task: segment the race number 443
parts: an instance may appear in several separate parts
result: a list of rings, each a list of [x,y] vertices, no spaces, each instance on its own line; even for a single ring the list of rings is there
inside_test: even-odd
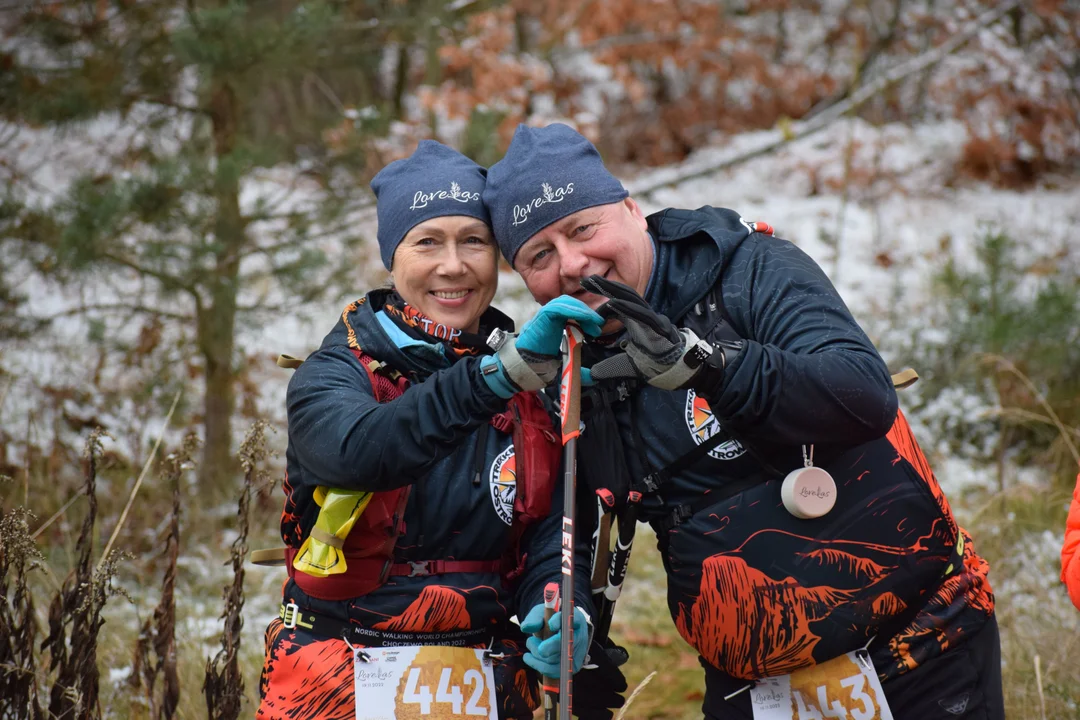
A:
[[[755,720],[894,720],[875,670],[864,650],[859,650],[792,674],[761,680],[750,690]]]

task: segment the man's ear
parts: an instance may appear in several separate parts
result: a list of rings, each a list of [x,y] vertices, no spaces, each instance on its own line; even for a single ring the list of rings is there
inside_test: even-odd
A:
[[[633,218],[642,230],[643,231],[647,230],[647,221],[640,207],[629,195],[623,202]]]

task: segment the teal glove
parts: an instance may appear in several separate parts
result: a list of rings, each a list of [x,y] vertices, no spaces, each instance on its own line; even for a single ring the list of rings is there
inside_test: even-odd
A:
[[[544,640],[532,634],[540,631],[543,625],[544,608],[543,604],[538,604],[529,613],[520,626],[523,632],[531,635],[527,640],[526,645],[528,650],[523,657],[524,662],[542,675],[553,678],[560,678],[561,646],[561,611],[553,614],[548,624],[549,629],[553,634]],[[591,623],[586,612],[579,607],[575,607],[573,630],[574,643],[573,672],[577,673],[585,665],[591,638]]]
[[[559,354],[562,336],[566,324],[571,321],[576,322],[587,337],[599,336],[604,319],[579,300],[565,295],[557,298],[544,305],[531,320],[526,323],[519,335],[505,334],[493,334],[496,356],[485,357],[480,364],[481,372],[488,386],[500,397],[508,398],[518,391],[540,390],[555,380],[559,372]]]
[[[597,337],[605,320],[581,301],[568,295],[562,295],[544,305],[523,327],[516,341],[517,349],[537,355],[555,356],[559,355],[563,331],[568,321],[575,321],[587,336]]]

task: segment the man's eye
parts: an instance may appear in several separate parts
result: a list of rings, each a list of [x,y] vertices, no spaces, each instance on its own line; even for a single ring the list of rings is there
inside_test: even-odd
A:
[[[587,230],[593,226],[590,224],[585,224],[587,225],[582,225],[575,228],[572,233],[573,236],[577,236],[587,231]]]
[[[550,254],[551,250],[549,249],[539,250],[534,256],[533,261],[534,264],[540,261]]]

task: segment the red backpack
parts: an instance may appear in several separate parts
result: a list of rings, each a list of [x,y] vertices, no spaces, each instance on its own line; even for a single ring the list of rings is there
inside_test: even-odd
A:
[[[549,514],[560,458],[560,445],[550,417],[536,393],[518,393],[509,399],[507,411],[493,417],[490,423],[500,432],[512,434],[516,466],[516,489],[509,543],[502,558],[494,561],[446,560],[394,563],[393,554],[397,539],[405,531],[404,512],[412,486],[375,493],[341,547],[347,561],[347,572],[326,577],[317,577],[295,570],[292,563],[299,549],[287,546],[283,555],[289,575],[306,594],[323,600],[341,600],[366,595],[386,583],[391,576],[426,576],[457,572],[500,572],[506,584],[512,584],[524,569],[525,555],[520,552],[520,540],[526,528]],[[367,372],[376,400],[381,403],[392,401],[406,392],[409,383],[404,376],[357,349],[351,350]]]

